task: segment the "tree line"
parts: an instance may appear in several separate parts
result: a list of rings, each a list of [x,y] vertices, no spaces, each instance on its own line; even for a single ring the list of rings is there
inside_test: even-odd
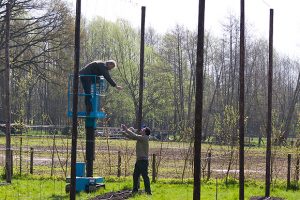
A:
[[[29,125],[46,124],[68,125],[70,122],[66,115],[67,111],[67,98],[68,76],[73,73],[74,59],[74,12],[68,3],[62,0],[15,0],[12,5],[10,49],[11,75],[12,121]],[[196,62],[197,31],[188,29],[182,25],[175,25],[172,29],[163,34],[158,34],[152,26],[147,28],[145,36],[145,75],[143,113],[143,122],[154,129],[167,130],[177,134],[177,139],[192,138],[194,121],[195,72]],[[122,19],[112,22],[99,16],[89,20],[82,16],[80,60],[82,66],[93,60],[115,59],[119,66],[111,71],[111,75],[119,84],[124,86],[122,93],[109,88],[103,101],[104,111],[109,114],[109,126],[117,126],[121,123],[134,124],[138,111],[140,30],[134,28],[128,21]],[[217,36],[212,32],[207,31],[205,35],[204,62],[203,137],[207,139],[213,138],[220,143],[236,143],[238,136],[238,124],[236,118],[238,112],[239,76],[239,17],[229,14],[222,23],[222,35]],[[265,134],[267,106],[268,42],[266,38],[257,38],[250,30],[250,25],[246,26],[245,95],[246,135],[263,138]],[[278,53],[274,48],[273,91],[273,137],[278,140],[297,135],[299,127],[299,108],[298,104],[300,88],[300,80],[299,61]],[[4,121],[3,110],[5,106],[4,95],[5,85],[4,81],[5,61],[4,49],[5,45],[5,5],[6,1],[0,0],[0,95],[0,120]]]

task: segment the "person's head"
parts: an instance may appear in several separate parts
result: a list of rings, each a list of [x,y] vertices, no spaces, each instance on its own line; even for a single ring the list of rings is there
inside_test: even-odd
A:
[[[146,135],[149,136],[151,131],[149,127],[145,127],[141,129],[141,133],[142,135]]]
[[[112,60],[108,60],[107,62],[106,60],[106,66],[108,70],[110,70],[117,66],[116,61]]]

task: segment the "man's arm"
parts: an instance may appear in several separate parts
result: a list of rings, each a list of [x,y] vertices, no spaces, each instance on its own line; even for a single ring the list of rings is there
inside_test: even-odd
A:
[[[111,77],[107,69],[104,69],[102,73],[105,79],[109,82],[111,86],[116,87],[117,85]]]
[[[124,131],[123,134],[127,137],[131,139],[138,140],[140,140],[144,138],[140,135],[135,134],[131,129],[128,129],[126,125],[122,124],[121,126]]]
[[[108,70],[103,62],[102,64],[101,62],[101,67],[99,67],[100,73],[110,84],[112,86],[119,90],[121,90],[124,88],[121,86],[117,85],[113,79],[111,77]]]

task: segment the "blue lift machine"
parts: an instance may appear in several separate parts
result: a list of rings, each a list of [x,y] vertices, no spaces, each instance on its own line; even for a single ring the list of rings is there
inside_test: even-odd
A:
[[[105,92],[107,88],[106,80],[102,76],[88,75],[79,75],[82,76],[88,76],[91,81],[91,94],[86,94],[83,89],[81,83],[79,83],[78,96],[78,109],[77,116],[80,118],[85,118],[86,138],[86,162],[76,162],[76,192],[84,191],[89,192],[95,191],[98,187],[105,187],[105,181],[103,177],[93,177],[93,167],[95,145],[95,138],[96,120],[105,118],[106,116],[105,112],[102,111],[101,98],[105,96]],[[74,75],[70,75],[68,83],[68,117],[73,117],[73,100],[73,81]],[[86,112],[85,99],[87,95],[91,95],[92,111],[89,113]],[[69,192],[70,188],[70,183],[71,179],[68,177],[66,180],[67,183],[66,188],[66,192]]]

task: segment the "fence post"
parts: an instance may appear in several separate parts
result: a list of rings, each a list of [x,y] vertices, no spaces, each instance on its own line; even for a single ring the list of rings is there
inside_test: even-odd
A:
[[[30,174],[33,174],[33,158],[34,148],[31,147],[30,150]]]
[[[19,167],[19,172],[21,176],[22,174],[22,135],[21,133],[20,141],[19,156],[19,162],[20,160]]]
[[[152,182],[155,182],[156,180],[156,166],[155,168],[156,164],[156,154],[153,154],[152,165]]]
[[[208,159],[207,157],[208,161],[207,159],[208,165],[207,176],[207,180],[211,179],[210,178],[211,172],[211,152],[208,153]]]
[[[11,150],[11,176],[13,176],[13,150]]]
[[[52,177],[53,176],[54,166],[54,162],[55,148],[55,141],[56,137],[55,139],[55,134],[54,132],[53,141],[52,151],[51,160],[51,171],[50,176]]]
[[[122,152],[118,151],[118,168],[117,177],[120,177],[121,175],[121,153]]]
[[[287,189],[291,188],[290,187],[290,182],[291,168],[291,154],[288,154],[288,162],[287,177]]]
[[[216,190],[215,199],[217,200],[218,198],[218,179],[216,177]]]
[[[300,165],[299,167],[300,162],[298,161],[300,161],[299,158],[299,153],[297,156],[296,167],[296,171],[295,169],[296,176],[295,174],[297,184],[298,184],[299,178],[299,169]]]

